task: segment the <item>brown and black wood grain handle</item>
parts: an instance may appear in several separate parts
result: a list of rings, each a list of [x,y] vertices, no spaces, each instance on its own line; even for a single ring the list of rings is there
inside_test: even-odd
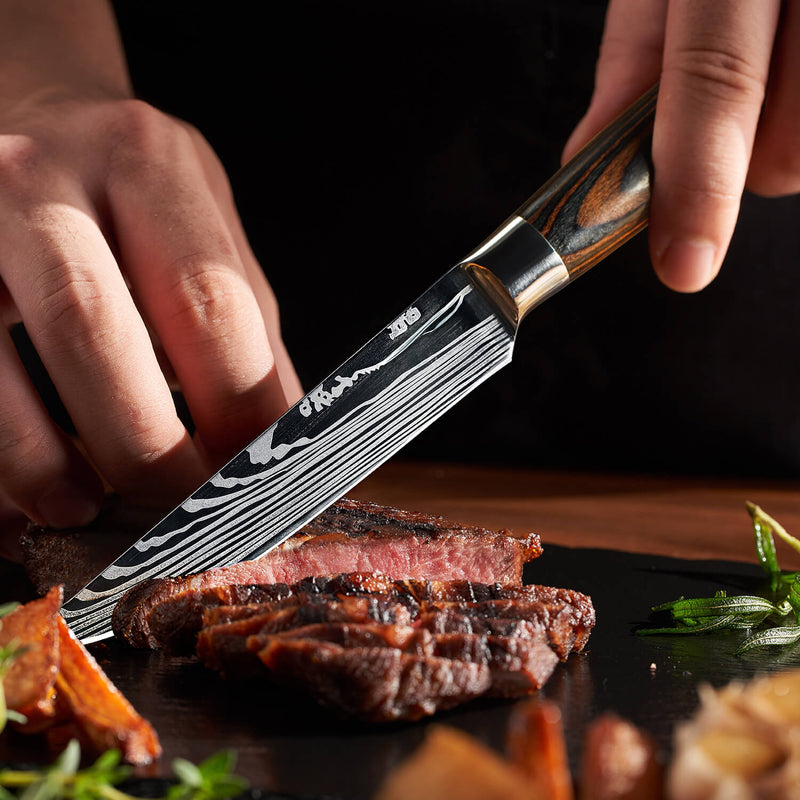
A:
[[[658,89],[657,84],[644,94],[616,119],[600,132],[530,198],[517,212],[540,232],[560,256],[572,279],[581,274],[644,228],[648,221],[652,165],[650,152],[655,108]]]

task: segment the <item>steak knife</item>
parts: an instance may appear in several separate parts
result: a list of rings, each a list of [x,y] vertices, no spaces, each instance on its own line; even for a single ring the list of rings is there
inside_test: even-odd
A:
[[[575,279],[647,225],[651,177],[650,145],[657,93],[655,85],[582,149],[479,246],[446,273],[359,350],[62,606],[62,614],[76,635],[86,644],[112,636],[111,617],[115,602],[130,588],[148,578],[184,575],[259,557],[281,543],[340,497],[488,377],[510,362],[518,325],[533,308]]]

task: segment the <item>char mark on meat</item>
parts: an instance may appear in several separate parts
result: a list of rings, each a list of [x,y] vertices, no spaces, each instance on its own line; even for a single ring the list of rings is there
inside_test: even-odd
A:
[[[420,657],[435,657],[486,665],[490,669],[491,683],[486,692],[489,696],[512,697],[528,694],[543,687],[558,663],[558,658],[550,646],[544,631],[538,628],[538,634],[520,638],[504,636],[456,632],[431,633],[428,629],[405,625],[384,625],[372,623],[326,623],[307,626],[274,634],[264,632],[247,637],[247,649],[256,654],[276,639],[292,639],[332,643],[344,648],[389,647]],[[247,674],[252,674],[253,667],[250,663]]]
[[[422,582],[388,581],[376,576],[372,584],[386,594],[352,594],[360,584],[361,576],[337,576],[314,582],[312,592],[293,592],[283,600],[259,605],[210,608],[205,612],[205,626],[199,634],[197,653],[206,664],[228,676],[257,676],[261,665],[254,656],[276,639],[295,639],[332,644],[345,649],[388,647],[420,657],[442,658],[486,665],[491,676],[488,695],[507,697],[519,696],[543,687],[558,662],[573,651],[582,648],[594,623],[594,610],[588,597],[579,593],[556,590],[549,587],[502,587],[428,582],[423,592]],[[397,632],[415,630],[417,634],[404,641]],[[304,658],[311,659],[310,650],[304,650]],[[330,698],[327,705],[336,706],[336,699]],[[408,603],[409,591],[415,595]],[[435,600],[416,600],[427,596]]]
[[[251,607],[254,613],[226,621],[222,615],[215,613],[216,622],[202,628],[197,638],[196,653],[206,665],[227,675],[248,676],[258,669],[253,659],[248,656],[247,637],[258,634],[274,634],[313,624],[341,622],[352,623],[378,623],[382,625],[411,625],[412,618],[405,606],[379,597],[367,597],[332,599],[327,596],[299,595],[270,606],[268,610],[257,613],[257,607]]]
[[[151,635],[160,645],[174,651],[194,647],[197,630],[248,617],[262,617],[287,606],[318,603],[327,604],[349,598],[366,598],[371,607],[370,620],[391,623],[396,622],[400,607],[407,609],[408,618],[418,618],[423,626],[440,624],[441,631],[453,632],[452,625],[459,619],[462,632],[512,636],[511,627],[519,628],[517,635],[532,635],[532,628],[545,630],[551,646],[561,659],[583,648],[594,625],[594,610],[589,598],[578,592],[542,586],[505,586],[459,581],[390,580],[384,576],[357,573],[300,580],[294,585],[238,586],[212,588],[199,593],[184,592],[152,609],[150,626]],[[360,618],[348,621],[360,622]]]

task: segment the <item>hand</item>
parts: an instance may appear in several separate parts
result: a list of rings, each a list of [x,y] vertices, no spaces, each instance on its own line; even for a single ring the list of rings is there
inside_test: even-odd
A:
[[[59,86],[56,90],[24,93],[0,109],[0,310],[5,324],[0,330],[0,517],[14,507],[38,523],[59,527],[86,523],[96,515],[105,486],[145,503],[168,504],[181,500],[300,396],[300,386],[280,337],[276,302],[242,230],[223,169],[203,138],[193,128],[119,92],[78,92]],[[11,343],[8,326],[22,320],[76,427],[79,447],[50,420]],[[173,374],[189,405],[197,431],[193,441],[176,415],[169,387]]]
[[[718,273],[734,230],[744,187],[768,197],[800,192],[800,116],[797,93],[800,82],[800,4],[794,0],[670,0],[610,0],[597,68],[595,88],[589,109],[569,139],[563,157],[568,158],[597,131],[647,88],[660,79],[653,142],[654,176],[650,217],[650,251],[655,270],[663,282],[677,291],[690,292],[704,288]]]

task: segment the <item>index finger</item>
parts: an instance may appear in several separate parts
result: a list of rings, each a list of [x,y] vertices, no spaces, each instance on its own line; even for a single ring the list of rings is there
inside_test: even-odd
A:
[[[663,282],[677,291],[695,291],[707,285],[718,272],[736,222],[768,76],[770,59],[780,8],[780,0],[727,0],[673,0],[668,9],[664,47],[663,66],[653,140],[654,181],[650,217],[650,248],[655,268]]]

